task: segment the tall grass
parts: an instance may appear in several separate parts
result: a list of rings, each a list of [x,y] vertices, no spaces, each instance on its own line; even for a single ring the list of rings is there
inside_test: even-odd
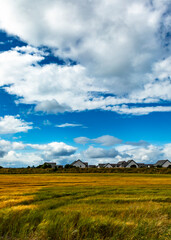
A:
[[[171,240],[171,178],[169,175],[117,174],[71,174],[51,175],[0,175],[0,239],[25,240],[25,239],[34,240],[77,240],[86,239],[101,240],[105,239],[116,240]]]

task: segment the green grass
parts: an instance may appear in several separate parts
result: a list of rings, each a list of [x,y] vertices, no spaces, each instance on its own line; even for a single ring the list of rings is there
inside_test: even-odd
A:
[[[0,179],[1,193],[0,203],[5,204],[0,210],[0,239],[7,240],[79,240],[83,239],[98,240],[159,240],[171,240],[171,178],[167,175],[146,175],[142,175],[112,174],[89,174],[91,175],[76,174],[64,175],[48,175],[44,176],[36,175],[32,177],[28,176],[14,176],[2,175]],[[11,196],[8,196],[9,189],[14,190]],[[9,202],[13,199],[16,201]]]

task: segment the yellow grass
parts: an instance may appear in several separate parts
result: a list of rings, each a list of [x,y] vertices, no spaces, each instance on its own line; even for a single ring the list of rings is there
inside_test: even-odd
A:
[[[137,240],[144,239],[155,240],[159,239],[164,240],[171,240],[171,197],[171,175],[116,174],[77,174],[17,175],[0,175],[0,233],[3,239],[35,239],[39,240],[52,239],[70,240],[79,239],[112,239],[110,240],[127,239]]]

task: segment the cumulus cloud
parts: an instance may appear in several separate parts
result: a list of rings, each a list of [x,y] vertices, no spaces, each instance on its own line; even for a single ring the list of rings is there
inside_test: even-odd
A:
[[[61,156],[69,156],[75,153],[77,149],[78,148],[73,147],[62,142],[51,142],[53,143],[43,144],[28,144],[26,145],[34,149],[43,151],[42,156],[47,159],[47,158],[52,159],[54,159]]]
[[[68,106],[64,104],[60,104],[54,99],[50,100],[43,101],[37,104],[36,108],[35,106],[35,111],[42,111],[48,113],[54,113],[54,114],[58,113],[62,113],[66,111],[71,111],[71,108]]]
[[[92,140],[93,142],[98,143],[104,146],[111,146],[113,145],[122,143],[122,140],[112,136],[108,135],[104,135],[104,136],[99,137]]]
[[[53,142],[45,144],[32,144],[19,142],[15,142],[7,141],[2,139],[1,141],[0,139],[0,165],[6,166],[9,167],[18,167],[32,165],[37,165],[41,164],[45,161],[50,161],[61,162],[65,157],[69,157],[75,154],[77,148],[73,147],[62,142]]]
[[[122,114],[129,114],[140,115],[158,111],[171,111],[170,107],[160,105],[161,100],[171,101],[170,91],[171,61],[170,55],[171,49],[167,34],[170,30],[169,0],[162,1],[156,0],[152,2],[147,0],[116,0],[105,2],[107,0],[83,1],[68,0],[64,1],[60,0],[45,1],[38,0],[34,3],[27,1],[0,0],[0,28],[4,29],[7,33],[16,35],[30,45],[21,47],[0,54],[0,84],[8,93],[17,95],[20,103],[35,104],[35,110],[55,114],[59,112],[98,109],[113,111]],[[47,53],[37,48],[41,46],[47,46],[52,50],[53,54],[65,61],[66,65],[60,66],[52,64],[39,65],[40,61],[46,58]],[[67,59],[73,60],[77,65],[67,65]],[[130,106],[129,104],[143,103],[147,106]],[[148,103],[157,103],[156,107],[149,107]],[[105,93],[110,93],[111,97],[104,97]]]
[[[105,135],[94,139],[92,139],[85,137],[79,137],[74,139],[75,142],[81,144],[91,143],[95,143],[100,144],[104,146],[111,146],[113,145],[122,143],[122,140],[117,138],[113,136],[107,135]]]
[[[133,145],[124,145],[118,146],[117,145],[116,150],[123,154],[128,154],[133,159],[137,162],[150,163],[154,163],[159,160],[164,159],[168,159],[169,155],[167,153],[167,145],[157,145],[149,144],[145,146],[141,145],[131,144]],[[121,156],[117,156],[116,159],[117,160],[121,161],[122,160],[129,160],[129,156],[128,159],[126,156],[126,158],[120,155]]]
[[[31,129],[33,128],[32,125],[32,123],[25,122],[25,121],[17,117],[13,116],[5,115],[7,116],[1,117],[0,118],[0,134],[12,134],[20,132],[26,132]]]
[[[92,146],[91,146],[86,150],[84,152],[85,157],[92,158],[107,158],[105,159],[111,158],[115,158],[118,154],[119,156],[119,152],[115,149],[113,148],[108,150],[101,148],[95,148]]]
[[[43,161],[40,155],[36,153],[25,152],[25,153],[18,152],[11,150],[1,159],[0,160],[0,165],[6,167],[27,167],[28,165],[33,166],[33,165],[36,166],[42,163],[43,163]]]
[[[166,144],[162,145],[155,145],[149,144],[147,145],[130,143],[132,145],[122,144],[119,145],[114,148],[108,148],[89,146],[87,149],[77,153],[77,148],[74,147],[62,142],[53,142],[45,144],[33,144],[18,142],[13,142],[1,139],[0,142],[0,165],[7,167],[25,167],[29,165],[34,165],[36,166],[45,162],[46,161],[54,161],[58,164],[63,164],[70,163],[74,161],[79,158],[84,161],[88,161],[90,165],[91,164],[105,163],[109,162],[112,163],[116,163],[122,160],[128,160],[133,159],[137,162],[150,163],[154,163],[161,159],[171,159],[171,143]]]

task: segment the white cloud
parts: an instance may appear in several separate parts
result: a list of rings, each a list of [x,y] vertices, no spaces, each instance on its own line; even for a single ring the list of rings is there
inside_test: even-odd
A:
[[[170,159],[171,161],[171,153],[170,155],[171,149],[171,144],[169,143],[170,144],[160,145],[154,145],[150,144],[146,146],[124,145],[120,145],[115,148],[106,149],[102,148],[96,148],[91,146],[87,149],[81,152],[79,156],[79,158],[87,161],[91,164],[106,163],[116,163],[119,161],[126,161],[132,159],[139,163],[141,162],[144,163],[154,163],[158,161],[159,160],[166,159]]]
[[[56,157],[63,156],[68,156],[76,152],[77,148],[73,147],[62,142],[51,142],[53,143],[43,144],[28,144],[26,145],[32,148],[38,150],[44,150],[43,155],[48,155],[52,157],[52,156]]]
[[[117,138],[113,136],[107,135],[105,135],[94,139],[92,139],[85,137],[78,137],[74,139],[75,142],[80,144],[93,143],[101,144],[103,146],[111,146],[113,145],[122,143],[122,140]]]
[[[145,146],[149,145],[149,143],[143,140],[141,140],[137,142],[133,142],[129,141],[125,142],[125,144],[133,146]]]
[[[88,161],[90,165],[91,164],[106,163],[108,162],[113,163],[117,163],[118,161],[125,160],[134,159],[136,162],[153,163],[161,159],[171,159],[171,143],[163,145],[154,145],[150,144],[145,146],[141,145],[132,144],[132,145],[123,144],[119,145],[114,148],[104,148],[89,146],[87,149],[77,153],[77,148],[74,147],[62,142],[53,142],[45,144],[25,144],[21,142],[13,142],[0,139],[0,165],[7,167],[19,167],[31,165],[35,165],[36,166],[46,161],[54,161],[58,164],[63,164],[70,163],[79,158],[84,161]]]
[[[32,125],[32,123],[25,122],[25,121],[17,117],[13,116],[5,115],[7,116],[1,117],[0,118],[0,134],[12,134],[20,132],[26,132],[31,129],[33,128]]]
[[[156,162],[156,161],[161,159],[165,159],[166,157],[163,153],[163,148],[164,150],[165,146],[160,146],[150,145],[146,147],[133,147],[133,148],[122,152],[123,154],[125,153],[133,157],[131,158],[133,159],[137,162],[152,163]]]
[[[59,112],[70,111],[78,111],[96,109],[115,111],[122,114],[128,114],[141,115],[156,111],[171,111],[170,107],[163,107],[158,103],[162,100],[171,101],[171,83],[169,77],[171,73],[170,43],[166,46],[167,39],[165,35],[170,29],[170,19],[168,15],[169,4],[169,0],[160,1],[158,0],[151,1],[143,0],[114,0],[106,2],[106,0],[82,1],[68,0],[64,1],[60,0],[45,1],[37,0],[34,4],[30,1],[12,0],[0,1],[0,27],[9,33],[17,35],[31,45],[38,46],[49,46],[56,55],[65,59],[69,58],[78,62],[75,66],[66,65],[61,67],[54,64],[49,64],[41,66],[37,64],[45,58],[47,54],[32,46],[20,47],[0,54],[0,85],[3,86],[8,84],[12,84],[4,88],[11,94],[15,94],[20,97],[19,102],[36,105],[35,110],[55,114]],[[122,104],[137,103],[144,103],[147,105],[154,102],[158,104],[156,108],[147,106],[139,107],[132,107],[122,106]],[[103,93],[110,93],[115,95],[112,97],[103,97]]]
[[[124,114],[139,115],[146,115],[152,112],[169,112],[171,111],[171,107],[169,106],[164,106],[148,107],[130,107],[126,105],[121,105],[123,106],[115,106],[111,108],[111,107],[108,109],[107,107],[108,111],[110,109],[111,110],[116,112],[120,114]]]
[[[115,149],[114,148],[106,150],[107,149],[99,148],[95,148],[92,146],[91,146],[86,150],[84,152],[85,157],[96,159],[101,158],[107,158],[105,159],[111,158],[115,158],[118,154],[119,156],[119,152]]]
[[[164,156],[165,154],[166,159],[167,159],[171,160],[171,143],[169,143],[165,145],[163,151]]]
[[[2,139],[1,141],[0,139],[0,165],[2,165],[8,167],[18,167],[31,165],[37,165],[41,164],[45,161],[51,161],[60,162],[67,157],[67,158],[71,156],[76,152],[77,148],[73,147],[62,142],[53,142],[45,144],[25,144],[21,142],[15,142],[7,141]]]
[[[83,127],[83,125],[81,124],[67,123],[63,123],[65,124],[56,125],[56,127],[62,128],[69,127]]]
[[[122,143],[122,140],[119,139],[115,137],[109,135],[105,135],[103,136],[102,136],[92,140],[93,142],[98,143],[104,146],[111,146],[113,145]]]
[[[60,104],[54,99],[50,100],[46,100],[39,103],[37,105],[35,108],[35,111],[42,111],[48,113],[54,113],[54,114],[58,113],[62,113],[66,111],[71,111],[71,108],[65,104]]]
[[[27,167],[28,165],[33,166],[33,165],[36,166],[42,163],[43,163],[42,157],[38,155],[38,154],[30,152],[29,153],[27,152],[24,153],[18,152],[11,150],[2,158],[0,158],[0,165],[6,167]]]
[[[97,76],[115,76],[109,84],[115,85],[118,77],[122,79],[120,87],[125,89],[123,75],[127,76],[126,72],[141,73],[145,70],[149,69],[152,62],[158,57],[159,45],[156,34],[159,29],[160,23],[169,1],[163,2],[163,5],[159,5],[157,0],[153,2],[153,6],[147,1],[142,0],[138,1],[134,0],[129,1],[123,0],[111,1],[107,3],[105,0],[95,1],[87,1],[83,3],[79,1],[71,0],[64,1],[60,0],[54,0],[50,2],[47,0],[43,1],[39,0],[34,3],[19,0],[14,2],[11,0],[1,1],[0,22],[0,26],[7,31],[18,36],[34,45],[47,45],[58,49],[57,53],[64,57],[69,57],[77,60]],[[127,86],[131,88],[134,84],[134,80]],[[122,72],[125,68],[125,73]]]

